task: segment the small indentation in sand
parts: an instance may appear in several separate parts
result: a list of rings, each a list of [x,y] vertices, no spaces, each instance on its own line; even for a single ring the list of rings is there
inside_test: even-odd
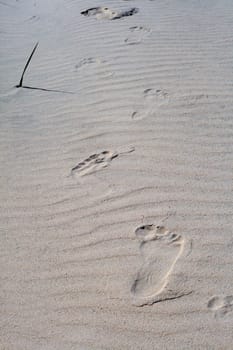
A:
[[[228,319],[229,315],[232,319],[233,315],[233,296],[231,295],[227,296],[214,296],[208,301],[207,306],[213,313],[214,311],[214,317],[217,319],[221,319],[226,317],[226,315]]]
[[[79,61],[75,66],[76,69],[79,69],[84,66],[92,64],[97,65],[107,62],[105,61],[97,58],[91,57],[87,57],[89,58],[85,58]]]

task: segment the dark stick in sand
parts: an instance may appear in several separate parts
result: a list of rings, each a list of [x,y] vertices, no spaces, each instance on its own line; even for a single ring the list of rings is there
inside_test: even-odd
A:
[[[46,89],[47,88],[32,87],[23,85],[23,81],[24,75],[31,60],[39,43],[38,41],[33,49],[31,54],[27,61],[22,73],[21,78],[19,84],[14,87],[19,88],[31,89],[45,91],[55,92],[64,93],[73,94],[73,92],[69,92],[60,90]]]
[[[28,59],[23,71],[20,81],[18,85],[16,85],[16,88],[22,87],[22,86],[24,75],[29,64],[36,49],[39,43],[40,42],[37,42],[34,48],[33,49],[33,50],[29,58],[30,59]]]

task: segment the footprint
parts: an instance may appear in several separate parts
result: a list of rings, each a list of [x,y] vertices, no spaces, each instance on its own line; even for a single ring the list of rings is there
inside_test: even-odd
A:
[[[137,13],[138,11],[138,9],[136,8],[132,8],[128,10],[120,11],[114,11],[110,9],[107,7],[93,7],[95,8],[90,8],[81,12],[82,15],[87,16],[94,16],[98,19],[107,19],[112,20],[119,19],[123,17],[131,16]]]
[[[144,39],[150,35],[151,31],[151,29],[141,26],[134,26],[129,28],[130,32],[129,36],[124,40],[127,45],[133,45],[141,43]]]
[[[138,306],[151,305],[157,302],[178,298],[184,295],[191,294],[189,293],[178,293],[168,288],[169,278],[173,271],[175,265],[178,259],[182,254],[184,246],[184,238],[179,234],[170,231],[164,226],[150,224],[152,225],[144,225],[137,228],[135,234],[140,242],[140,249],[144,262],[135,279],[131,288],[132,300],[134,305]]]
[[[103,152],[90,155],[89,157],[84,160],[80,162],[74,167],[71,170],[71,174],[74,175],[82,176],[93,173],[103,168],[107,167],[114,158],[118,157],[119,154],[115,152],[107,151],[103,151]]]
[[[229,316],[233,317],[233,296],[231,295],[229,296],[215,296],[211,298],[208,302],[207,306],[213,313],[214,311],[214,317],[217,319],[225,318],[226,316],[230,317]]]
[[[143,101],[141,105],[137,109],[137,111],[134,111],[131,116],[133,120],[134,119],[138,120],[143,119],[147,117],[153,112],[157,109],[169,103],[169,95],[167,91],[160,89],[156,89],[148,88],[143,91]]]
[[[79,63],[75,65],[76,70],[77,69],[81,69],[80,68],[86,65],[93,64],[98,65],[102,63],[105,63],[106,61],[96,58],[90,57],[89,58],[85,58],[78,62]]]
[[[98,74],[98,72],[101,72],[101,75],[104,79],[110,77],[114,76],[114,72],[110,71],[109,68],[106,63],[107,63],[107,61],[99,58],[89,57],[90,58],[85,58],[79,61],[75,66],[75,71],[81,71],[85,68],[87,68],[87,67],[92,69],[92,74]],[[85,72],[89,74],[89,70],[88,68]]]
[[[134,151],[134,147],[130,149],[125,151],[120,152],[104,151],[100,153],[93,154],[84,160],[80,162],[74,167],[71,170],[71,175],[80,177],[94,173],[106,167],[110,164],[112,160],[116,158],[120,155],[130,153]]]

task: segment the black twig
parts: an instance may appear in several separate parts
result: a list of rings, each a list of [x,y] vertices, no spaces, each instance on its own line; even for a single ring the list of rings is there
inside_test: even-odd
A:
[[[54,92],[70,94],[74,94],[73,92],[65,91],[61,90],[49,89],[37,87],[34,87],[23,85],[23,81],[24,75],[31,60],[39,43],[40,42],[37,42],[31,53],[30,57],[29,57],[23,70],[19,84],[14,87],[19,88],[21,88],[37,90],[43,91]]]
[[[29,64],[36,49],[39,43],[40,42],[37,42],[29,58],[28,59],[23,71],[23,73],[22,73],[20,81],[18,85],[16,85],[16,88],[22,87],[22,86],[24,75]]]

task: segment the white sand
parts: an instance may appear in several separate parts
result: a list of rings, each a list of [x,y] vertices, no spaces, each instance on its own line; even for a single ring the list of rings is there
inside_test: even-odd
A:
[[[160,349],[232,349],[233,335],[233,253],[233,196],[232,192],[233,136],[233,15],[232,0],[163,0],[107,1],[103,3],[96,0],[55,0],[51,1],[5,0],[0,3],[0,82],[1,126],[0,130],[1,192],[1,317],[1,350],[15,350]],[[140,11],[132,16],[114,20],[82,16],[80,12],[94,6],[106,6],[116,11],[137,7]],[[25,63],[37,41],[39,45],[25,74],[24,85],[74,92],[70,94],[13,88],[19,81]]]

